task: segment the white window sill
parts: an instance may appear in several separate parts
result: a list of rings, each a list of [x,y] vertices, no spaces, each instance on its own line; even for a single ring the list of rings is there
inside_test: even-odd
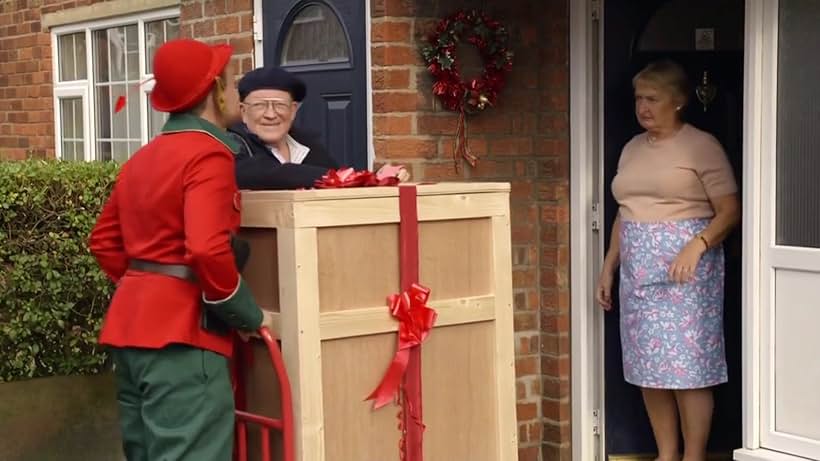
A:
[[[733,457],[735,461],[805,461],[809,458],[805,458],[774,451],[760,448],[762,449],[739,449],[734,451]]]

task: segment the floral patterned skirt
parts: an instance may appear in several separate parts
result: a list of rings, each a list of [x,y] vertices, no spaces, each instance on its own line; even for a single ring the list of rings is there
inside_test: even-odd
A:
[[[651,222],[622,221],[621,225],[620,314],[621,338],[625,381],[642,387],[668,389],[691,389],[707,387],[726,382],[728,378],[723,336],[724,260],[722,247],[714,248],[704,253],[691,280],[683,285],[669,280],[668,269],[682,248],[709,224],[709,219],[686,219],[681,221]]]

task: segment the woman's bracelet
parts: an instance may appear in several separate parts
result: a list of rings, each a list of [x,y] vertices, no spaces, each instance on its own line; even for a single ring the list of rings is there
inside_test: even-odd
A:
[[[704,243],[706,251],[710,249],[710,245],[708,241],[703,234],[698,234],[697,237],[698,238]]]

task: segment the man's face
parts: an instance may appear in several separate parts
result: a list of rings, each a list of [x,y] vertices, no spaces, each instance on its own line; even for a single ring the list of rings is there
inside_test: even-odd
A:
[[[252,133],[257,135],[264,143],[271,145],[280,143],[285,136],[289,132],[297,113],[298,105],[287,91],[271,89],[259,89],[249,93],[241,105],[242,119]]]

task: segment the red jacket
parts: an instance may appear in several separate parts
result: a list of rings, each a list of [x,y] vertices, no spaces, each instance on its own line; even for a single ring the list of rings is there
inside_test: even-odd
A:
[[[230,244],[230,234],[237,231],[240,223],[239,197],[234,174],[233,142],[222,130],[197,116],[176,114],[171,116],[162,133],[141,149],[123,165],[113,190],[90,236],[89,247],[103,270],[118,285],[101,329],[100,343],[117,347],[159,348],[172,343],[186,344],[231,356],[232,338],[207,331],[201,327],[202,300],[234,300],[242,285]],[[198,283],[156,273],[140,272],[128,269],[129,259],[139,259],[168,264],[186,264],[194,270]],[[241,318],[240,324],[248,329],[256,328],[261,320],[261,310],[245,298],[243,306],[232,305],[231,318]]]

